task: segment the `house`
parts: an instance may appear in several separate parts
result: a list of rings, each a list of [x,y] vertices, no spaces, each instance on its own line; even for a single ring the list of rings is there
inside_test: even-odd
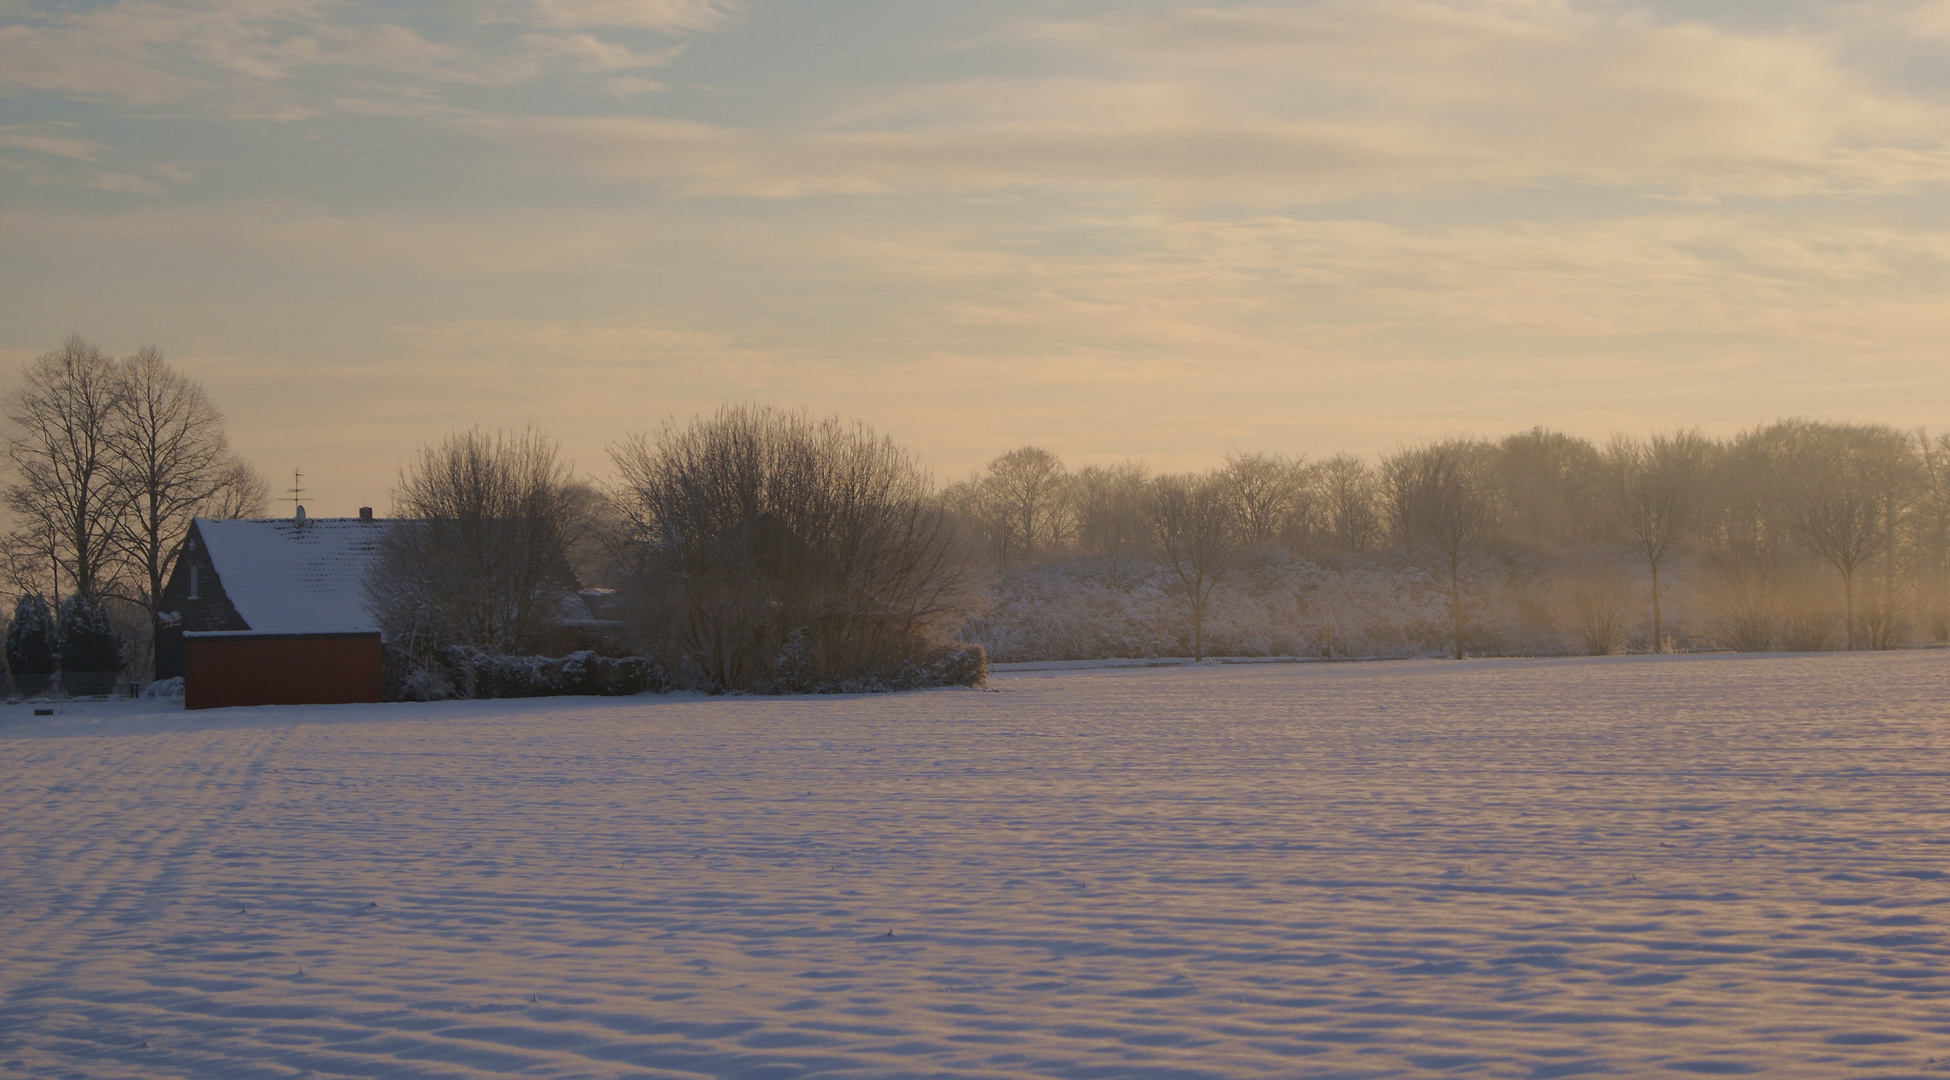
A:
[[[358,518],[295,518],[221,521],[195,518],[162,599],[162,624],[156,642],[156,677],[184,676],[186,707],[194,709],[234,705],[375,702],[381,700],[381,634],[365,598],[363,581],[388,524],[363,507]]]
[[[368,507],[356,518],[306,518],[301,510],[291,519],[193,520],[163,595],[156,651],[156,678],[184,677],[186,707],[194,709],[236,705],[374,702],[382,700],[382,633],[366,599],[365,580],[387,530],[415,525],[411,521],[375,519]],[[560,599],[539,644],[554,656],[582,649],[604,650],[622,624],[605,609],[613,604],[608,590],[569,590]],[[572,584],[574,576],[564,559],[558,573]]]

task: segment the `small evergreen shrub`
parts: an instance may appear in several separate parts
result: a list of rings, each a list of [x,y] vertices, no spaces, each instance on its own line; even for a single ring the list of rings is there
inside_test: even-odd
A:
[[[91,597],[75,593],[62,601],[57,619],[56,638],[61,670],[65,673],[118,673],[123,666],[122,643],[103,607]]]
[[[17,676],[44,676],[52,674],[58,666],[56,628],[53,614],[42,595],[30,593],[19,598],[6,634],[5,645],[6,658],[10,671]]]

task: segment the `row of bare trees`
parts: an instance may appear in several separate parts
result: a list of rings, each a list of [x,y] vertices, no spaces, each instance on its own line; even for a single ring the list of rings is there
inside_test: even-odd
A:
[[[146,347],[118,361],[76,335],[60,347],[26,364],[4,400],[10,480],[3,491],[12,526],[0,541],[0,565],[14,594],[60,596],[63,591],[142,609],[153,632],[160,594],[192,516],[237,517],[261,511],[268,490],[261,476],[229,449],[222,415],[202,387],[171,367],[155,349]]]
[[[1033,446],[1011,451],[943,494],[995,565],[1005,568],[1077,555],[1154,555],[1185,587],[1194,653],[1203,651],[1201,625],[1214,583],[1241,551],[1276,548],[1316,562],[1392,553],[1439,577],[1447,597],[1448,647],[1460,657],[1470,636],[1470,585],[1497,574],[1516,595],[1548,587],[1567,600],[1560,630],[1593,652],[1613,652],[1631,635],[1653,650],[1677,645],[1669,615],[1676,575],[1685,584],[1686,640],[1745,649],[1892,647],[1919,636],[1950,638],[1950,439],[1870,425],[1786,420],[1717,440],[1689,430],[1614,439],[1604,446],[1541,428],[1495,440],[1451,439],[1404,447],[1372,463],[1346,453],[1320,461],[1269,454],[1232,454],[1221,467],[1200,475],[1153,476],[1136,463],[1068,471],[1054,455]]]

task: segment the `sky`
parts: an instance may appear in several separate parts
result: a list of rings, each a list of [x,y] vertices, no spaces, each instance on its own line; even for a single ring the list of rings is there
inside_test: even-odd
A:
[[[607,475],[606,445],[737,400],[860,418],[907,446],[942,479],[956,479],[1011,447],[1036,442],[1076,465],[1137,457],[1166,470],[1215,465],[1228,450],[1372,454],[1414,440],[1549,426],[1592,438],[1690,425],[1721,435],[1784,415],[1944,428],[1950,405],[1950,1],[1367,0],[1257,4],[1028,0],[508,0],[365,3],[348,0],[0,0],[0,370],[11,372],[75,331],[117,355],[150,343],[207,387],[226,412],[233,444],[283,489],[300,467],[314,515],[387,505],[402,462],[454,428],[540,425],[588,475]]]

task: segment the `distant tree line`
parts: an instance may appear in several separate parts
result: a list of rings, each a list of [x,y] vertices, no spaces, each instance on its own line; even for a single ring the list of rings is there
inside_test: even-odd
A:
[[[1549,635],[1589,653],[1716,646],[1743,650],[1891,648],[1920,639],[1950,640],[1950,439],[1874,425],[1785,420],[1718,440],[1689,430],[1614,439],[1605,445],[1540,428],[1495,440],[1459,438],[1406,446],[1371,462],[1345,453],[1317,461],[1275,454],[1235,453],[1205,473],[1153,475],[1137,463],[1068,470],[1054,454],[1033,446],[1010,451],[942,494],[992,567],[1004,572],[1075,558],[1151,560],[1169,570],[1182,589],[1190,652],[1203,654],[1205,614],[1215,588],[1244,558],[1271,551],[1326,565],[1381,561],[1409,565],[1433,576],[1444,594],[1446,650],[1519,651]],[[1676,625],[1670,614],[1677,597],[1688,616]],[[1503,624],[1518,624],[1513,644]]]
[[[644,680],[724,692],[866,689],[980,680],[982,620],[1012,579],[1082,562],[1177,604],[1175,641],[1142,645],[1206,655],[1216,605],[1265,586],[1267,566],[1408,581],[1442,615],[1404,633],[1449,652],[1883,648],[1950,638],[1950,438],[1871,425],[1779,420],[1721,440],[1684,430],[1596,443],[1540,428],[1496,440],[1457,438],[1404,446],[1375,460],[1236,452],[1207,472],[1155,474],[1137,462],[1072,469],[1034,445],[1006,452],[967,479],[939,488],[909,453],[865,426],[759,406],[728,406],[714,415],[614,443],[611,484],[581,480],[544,433],[464,431],[423,449],[401,473],[389,529],[367,587],[397,671],[430,697],[469,683],[508,683],[545,667],[502,660],[562,651],[564,623],[602,623],[597,651],[644,664],[546,666],[548,684],[628,687]],[[47,674],[119,655],[145,668],[162,590],[192,518],[261,514],[267,485],[229,449],[221,415],[204,391],[147,347],[118,361],[77,337],[26,365],[5,397],[8,529],[0,540],[0,569],[18,600],[6,651],[16,673]],[[1301,588],[1280,617],[1290,624],[1319,623],[1321,650],[1332,653],[1337,612],[1311,611]]]
[[[116,655],[129,646],[122,659],[143,670],[149,662],[161,591],[193,516],[233,517],[261,513],[267,492],[261,476],[229,450],[222,415],[199,385],[168,365],[158,351],[147,346],[118,361],[76,335],[56,349],[26,364],[3,401],[9,474],[2,494],[11,519],[0,544],[0,573],[18,600],[8,639],[8,654],[18,674],[117,671]]]

